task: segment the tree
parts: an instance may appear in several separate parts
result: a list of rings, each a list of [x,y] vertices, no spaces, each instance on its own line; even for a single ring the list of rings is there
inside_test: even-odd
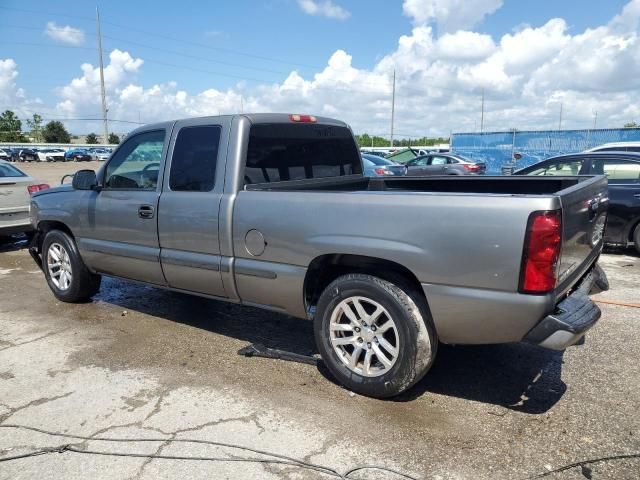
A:
[[[118,135],[112,132],[112,133],[109,134],[108,139],[108,143],[111,144],[118,144],[120,143],[120,139]]]
[[[640,126],[634,121],[624,124],[624,128],[637,128]]]
[[[64,126],[61,121],[51,121],[46,124],[42,131],[43,137],[45,142],[50,143],[70,143],[71,137],[69,133]]]
[[[86,137],[86,138],[85,142],[88,144],[97,144],[98,142],[98,138],[96,134],[94,133],[89,133]]]
[[[28,140],[23,135],[21,131],[22,123],[13,111],[7,110],[0,115],[0,141],[11,142],[24,142]]]
[[[31,135],[36,142],[42,141],[42,125],[43,121],[42,117],[38,114],[33,114],[32,118],[26,120],[30,130]]]

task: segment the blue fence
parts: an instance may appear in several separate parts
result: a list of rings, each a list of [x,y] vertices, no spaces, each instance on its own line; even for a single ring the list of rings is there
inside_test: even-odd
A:
[[[487,173],[494,174],[499,174],[503,165],[511,162],[515,153],[521,154],[521,158],[516,162],[516,168],[521,168],[553,156],[569,153],[580,152],[605,143],[628,141],[640,141],[640,128],[625,128],[621,129],[564,130],[558,131],[521,131],[499,132],[469,133],[453,133],[451,140],[451,150],[474,160],[483,161],[487,164]]]

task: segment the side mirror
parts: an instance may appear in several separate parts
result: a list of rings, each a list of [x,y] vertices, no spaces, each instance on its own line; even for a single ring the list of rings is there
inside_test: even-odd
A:
[[[77,171],[73,176],[72,183],[73,189],[80,190],[90,190],[95,189],[98,185],[97,178],[96,174],[94,170],[85,169]]]

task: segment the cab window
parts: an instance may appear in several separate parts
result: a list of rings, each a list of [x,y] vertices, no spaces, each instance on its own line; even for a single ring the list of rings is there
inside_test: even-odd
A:
[[[182,128],[178,134],[175,145],[172,158],[169,181],[170,189],[174,191],[210,192],[214,187],[219,143],[221,132],[221,126],[196,126]]]
[[[105,169],[104,187],[114,189],[156,190],[166,131],[161,130],[142,133],[127,139],[111,158]]]
[[[592,173],[595,174],[606,175],[609,181],[633,180],[637,181],[640,180],[640,163],[623,160],[607,159],[594,159],[592,167]]]
[[[575,160],[570,160],[554,162],[545,165],[530,171],[527,175],[556,176],[570,176],[579,174],[584,160],[580,159]]]
[[[430,165],[444,165],[448,163],[448,159],[445,157],[437,156],[433,156],[431,160]]]

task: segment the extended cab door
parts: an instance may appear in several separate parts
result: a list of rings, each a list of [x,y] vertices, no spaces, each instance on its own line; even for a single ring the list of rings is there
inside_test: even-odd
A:
[[[77,208],[79,228],[76,234],[79,248],[83,258],[89,267],[99,272],[161,285],[165,284],[160,264],[156,217],[160,189],[159,177],[166,147],[167,130],[171,125],[167,123],[167,127],[133,134],[124,141],[101,171],[101,191],[92,191],[86,202]]]
[[[202,118],[176,122],[172,135],[162,194],[159,203],[158,228],[162,266],[168,285],[175,288],[226,298],[220,271],[221,265],[219,234],[219,213],[224,183],[224,170],[229,132],[229,120],[223,116],[212,119]]]

